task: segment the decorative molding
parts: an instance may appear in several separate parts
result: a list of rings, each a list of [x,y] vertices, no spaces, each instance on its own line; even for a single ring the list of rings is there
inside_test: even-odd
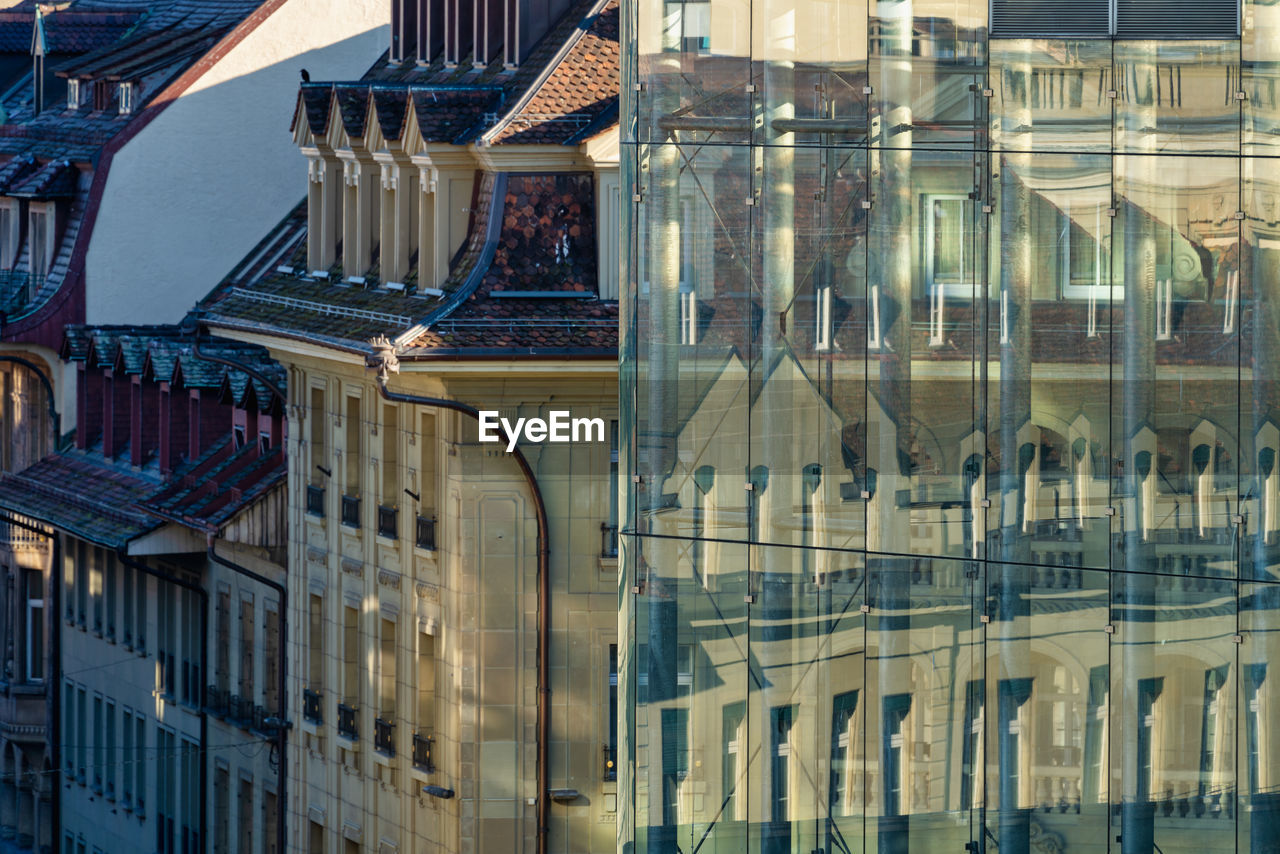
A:
[[[359,577],[363,577],[363,562],[353,558],[347,557],[343,557],[341,561],[341,570],[346,573]]]
[[[433,603],[439,604],[440,600],[440,593],[439,586],[425,582],[417,582],[415,588],[416,595],[420,598]]]
[[[401,574],[380,567],[377,572],[377,581],[380,585],[386,586],[398,591],[401,585]]]

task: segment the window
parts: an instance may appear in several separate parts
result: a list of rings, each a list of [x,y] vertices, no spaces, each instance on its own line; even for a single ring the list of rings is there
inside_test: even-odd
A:
[[[116,721],[116,703],[108,698],[105,707],[104,754],[102,758],[104,769],[104,787],[106,798],[114,800],[116,795],[117,762],[116,758],[117,744]]]
[[[89,740],[88,721],[88,695],[86,689],[82,687],[77,690],[78,705],[76,718],[77,730],[75,742],[77,759],[77,780],[82,786],[86,783],[88,776],[88,744]]]
[[[605,235],[621,234],[621,188],[619,175],[615,172],[599,173],[599,184],[600,204],[598,229],[597,233]],[[598,292],[601,300],[619,300],[619,240],[599,240],[598,245],[599,256],[598,265]]]
[[[124,758],[121,790],[122,804],[126,809],[131,809],[134,790],[133,774],[133,765],[135,761],[133,713],[126,706],[122,711],[122,753]]]
[[[49,214],[45,206],[37,207],[33,205],[29,214],[30,253],[29,268],[33,288],[37,287],[47,274],[50,264],[50,229]]]
[[[678,818],[679,790],[689,771],[689,748],[688,733],[689,709],[676,707],[661,709],[661,733],[662,743],[661,758],[663,823],[673,827],[680,823]]]
[[[134,721],[135,727],[134,752],[133,762],[135,798],[134,802],[135,810],[140,816],[144,810],[147,753],[145,735],[145,720],[140,711],[136,712]]]
[[[1113,37],[1130,39],[1147,38],[1234,38],[1238,33],[1238,0],[1210,0],[1186,6],[1152,2],[1148,0],[1081,0],[1072,4],[1047,3],[1036,0],[992,0],[990,30],[992,38],[1022,38]]]
[[[117,581],[117,562],[115,553],[107,552],[106,557],[104,584],[105,604],[105,631],[107,639],[114,642],[116,635]]]
[[[608,650],[608,671],[607,686],[608,706],[607,727],[605,735],[605,780],[616,780],[617,758],[618,691],[618,644],[610,644]]]
[[[134,579],[134,587],[135,601],[134,616],[135,622],[134,645],[136,651],[140,653],[144,652],[146,648],[147,603],[147,594],[148,580],[146,575],[140,571],[136,571]]]
[[[264,789],[262,809],[263,825],[262,829],[265,840],[265,854],[277,854],[277,837],[275,829],[279,819],[278,814],[278,801],[277,794],[269,789]]]
[[[215,689],[220,693],[229,691],[230,671],[231,622],[229,589],[221,589],[217,592],[216,603],[215,626]]]
[[[77,555],[75,566],[75,591],[76,595],[78,624],[81,629],[86,629],[88,619],[89,559],[90,549],[84,541],[77,541]]]
[[[103,586],[104,554],[102,550],[95,548],[92,551],[92,562],[90,566],[90,591],[93,615],[93,632],[102,635],[104,624],[104,605]]]
[[[964,722],[962,750],[961,809],[981,808],[983,793],[978,781],[978,774],[983,762],[983,742],[984,703],[983,682],[979,680],[972,680],[968,682],[965,700]]]
[[[239,781],[236,822],[239,829],[239,852],[248,852],[253,851],[252,816],[253,785],[251,777],[241,777]]]
[[[263,649],[264,685],[263,689],[264,699],[264,706],[269,714],[281,714],[278,678],[280,640],[280,625],[279,606],[275,603],[265,603]]]
[[[379,509],[378,534],[395,539],[398,535],[396,513],[399,506],[400,488],[399,458],[398,454],[400,437],[399,420],[399,408],[394,405],[385,405],[383,409],[381,473],[382,471],[382,500]]]
[[[135,84],[128,82],[121,82],[119,85],[119,113],[123,115],[132,113],[134,106]]]
[[[180,812],[181,852],[199,852],[204,850],[199,825],[199,808],[201,792],[201,780],[199,772],[199,747],[196,742],[184,737],[181,741],[180,766],[181,782],[181,799],[178,805]]]
[[[856,746],[855,717],[858,699],[858,691],[850,691],[834,696],[832,703],[831,759],[830,814],[834,816],[853,815],[853,807],[854,778],[859,773],[855,750]]]
[[[176,777],[175,760],[175,738],[174,733],[163,728],[157,728],[157,746],[154,758],[156,774],[157,792],[156,854],[176,854],[176,802],[180,783]]]
[[[111,96],[111,90],[107,81],[103,80],[95,80],[93,83],[93,109],[96,111],[102,111],[107,109],[110,104]]]
[[[28,681],[41,683],[44,679],[44,654],[45,640],[43,574],[38,570],[23,570],[23,579],[26,601],[25,615],[26,627],[25,674]]]
[[[974,253],[968,245],[974,234],[971,221],[972,203],[966,195],[933,195],[925,197],[926,256],[925,283],[930,305],[929,340],[930,346],[942,346],[945,342],[945,315],[948,290],[955,295],[972,286]]]
[[[65,771],[69,779],[74,776],[74,756],[71,746],[75,744],[73,728],[75,704],[75,693],[73,684],[68,680],[64,680],[62,703],[61,732],[62,742],[65,747],[64,756]]]
[[[784,825],[792,819],[791,811],[792,799],[791,786],[792,778],[793,746],[791,742],[791,732],[795,722],[796,706],[782,706],[771,709],[772,757],[772,821]]]
[[[343,702],[352,707],[359,706],[359,687],[360,674],[359,665],[360,652],[359,645],[359,613],[356,607],[344,606],[343,637]]]
[[[243,700],[252,701],[254,694],[254,604],[252,595],[242,593],[240,603],[240,664],[238,686],[238,693]]]
[[[434,732],[435,716],[434,704],[435,694],[435,645],[433,636],[424,632],[418,632],[417,696],[417,733],[426,735]]]
[[[102,695],[96,694],[93,699],[93,762],[93,787],[95,791],[102,792],[104,783],[104,756],[105,752],[104,731],[105,720],[104,709],[104,699]]]
[[[344,495],[351,497],[358,497],[360,489],[360,463],[362,458],[360,408],[360,397],[348,396],[346,400],[344,458],[345,462]]]
[[[831,350],[833,329],[832,318],[832,288],[829,284],[818,288],[815,295],[815,328],[814,349],[820,351]]]
[[[231,818],[229,814],[230,807],[229,798],[229,769],[219,764],[214,773],[214,813],[211,821],[214,831],[213,850],[215,854],[229,854],[229,841],[228,834]]]
[[[14,201],[0,202],[0,269],[11,270],[15,265],[20,239],[18,211],[18,203]]]
[[[693,345],[698,343],[698,337],[697,296],[692,287],[681,281],[679,291],[679,319],[680,341],[681,345]]]
[[[723,755],[722,778],[722,796],[724,800],[723,816],[732,821],[740,821],[746,818],[746,794],[738,789],[745,769],[746,727],[746,706],[742,701],[725,706],[722,712],[722,749]]]
[[[328,470],[325,439],[326,431],[325,392],[323,388],[310,388],[309,430],[310,434],[310,458],[309,481],[311,485],[323,487],[325,476],[324,472]]]
[[[122,595],[123,605],[122,628],[122,642],[127,647],[132,647],[134,638],[134,607],[135,595],[133,590],[135,571],[127,564],[122,567],[122,582],[123,586]]]
[[[394,731],[396,712],[397,665],[396,632],[396,622],[383,618],[380,622],[380,639],[378,668],[379,682],[379,693],[378,716],[375,729],[375,748],[391,755],[395,753]]]
[[[308,854],[325,854],[324,835],[324,826],[313,821],[309,821],[309,831]]]
[[[78,110],[80,104],[81,94],[81,80],[73,78],[68,80],[67,99],[67,108],[71,110]]]
[[[309,602],[308,687],[314,691],[319,691],[323,683],[324,659],[324,637],[323,598],[315,594],[310,594]]]

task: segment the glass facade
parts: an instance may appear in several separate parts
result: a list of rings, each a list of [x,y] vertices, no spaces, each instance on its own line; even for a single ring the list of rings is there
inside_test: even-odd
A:
[[[624,232],[619,810],[620,849],[634,854],[1110,851],[1131,854],[1280,851],[1280,163],[1280,5],[1244,0],[1236,39],[989,38],[987,3],[967,0],[623,2],[623,169],[632,199]],[[1195,14],[1194,6],[1173,4],[1152,14]]]

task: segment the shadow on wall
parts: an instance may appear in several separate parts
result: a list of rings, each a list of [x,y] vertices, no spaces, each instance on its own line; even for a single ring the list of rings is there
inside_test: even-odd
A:
[[[175,323],[230,272],[306,195],[306,161],[294,144],[290,128],[303,67],[317,80],[358,78],[384,54],[389,28],[381,25],[321,47],[289,53],[287,20],[275,21],[294,4],[288,3],[232,50],[218,66],[167,107],[114,155],[86,257],[86,317],[88,323]],[[266,67],[250,68],[266,52],[286,55]],[[238,64],[248,70],[230,77]]]

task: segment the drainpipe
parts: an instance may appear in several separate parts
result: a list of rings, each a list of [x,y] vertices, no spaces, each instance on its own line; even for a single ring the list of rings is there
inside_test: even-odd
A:
[[[538,643],[537,670],[538,693],[537,710],[537,825],[536,854],[546,854],[548,846],[550,705],[549,668],[550,615],[549,528],[544,500],[532,469],[522,452],[517,446],[513,455],[532,495],[535,508],[537,525]],[[476,408],[458,401],[389,391],[387,384],[390,372],[398,372],[398,361],[393,346],[385,338],[373,342],[375,353],[370,362],[378,368],[378,386],[382,397],[388,401],[440,408],[463,414],[478,422],[480,415]],[[503,441],[512,444],[504,429]]]
[[[61,539],[55,531],[44,529],[6,513],[0,513],[0,521],[50,538],[52,542],[52,556],[50,576],[50,600],[53,613],[46,615],[49,622],[48,636],[50,640],[50,678],[48,682],[50,711],[48,721],[57,719],[61,705],[61,631],[58,621],[62,619],[61,614],[62,573],[61,560]],[[59,733],[50,732],[47,725],[46,742],[52,761],[51,832],[55,845],[61,830],[62,743]],[[40,831],[37,826],[35,833],[38,841]],[[39,792],[32,794],[38,800]]]
[[[277,825],[276,829],[277,851],[281,854],[285,853],[287,802],[286,792],[287,778],[286,751],[287,745],[287,733],[291,726],[287,720],[286,703],[288,633],[287,627],[288,597],[287,586],[218,555],[215,550],[215,534],[207,533],[207,557],[213,562],[275,590],[280,598],[280,623],[279,654],[280,662],[277,673],[277,695],[278,707],[274,725],[278,747],[277,783],[278,791]]]
[[[167,574],[135,560],[127,554],[127,546],[119,546],[116,551],[117,557],[124,565],[160,580],[194,592],[201,598],[201,626],[200,665],[202,681],[208,674],[208,626],[209,596],[207,591],[201,586]],[[199,765],[201,798],[200,803],[199,827],[202,836],[209,826],[207,812],[207,793],[208,719],[206,704],[204,700],[204,685],[203,680],[199,686],[200,743],[201,747]]]

